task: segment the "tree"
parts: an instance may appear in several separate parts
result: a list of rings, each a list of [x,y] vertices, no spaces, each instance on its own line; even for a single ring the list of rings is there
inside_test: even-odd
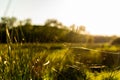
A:
[[[28,19],[25,19],[25,25],[32,25],[32,20],[30,18],[26,18]]]
[[[74,32],[76,32],[75,29],[76,28],[75,24],[73,24],[70,26],[70,30]]]
[[[46,21],[44,26],[51,27],[64,28],[63,24],[60,22],[59,22],[55,19],[50,19],[46,20]]]
[[[10,28],[14,27],[15,22],[16,24],[17,19],[14,17],[2,17],[1,19],[1,23],[4,24],[8,25],[8,28]]]
[[[2,38],[2,40],[5,39],[5,41],[7,41],[8,43],[11,43],[11,32],[10,32],[10,29],[12,29],[14,27],[14,25],[17,20],[15,17],[3,17],[1,18],[1,35],[2,37],[1,38]],[[6,36],[6,37],[3,37],[2,35]],[[6,38],[7,37],[7,38]]]
[[[24,22],[25,24],[23,26],[23,30],[27,32],[31,32],[33,30],[32,21],[32,20],[28,18],[29,19],[25,19]]]
[[[85,34],[86,30],[86,27],[82,25],[77,28],[77,33],[81,34]]]

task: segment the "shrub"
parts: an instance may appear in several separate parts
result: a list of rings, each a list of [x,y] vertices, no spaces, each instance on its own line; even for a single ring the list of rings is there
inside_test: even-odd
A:
[[[115,38],[117,39],[113,40],[111,44],[114,45],[120,45],[120,38]]]

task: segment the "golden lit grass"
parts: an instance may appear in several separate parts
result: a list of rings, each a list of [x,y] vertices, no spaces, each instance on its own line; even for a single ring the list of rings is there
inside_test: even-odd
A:
[[[5,45],[1,46],[0,49],[0,79],[9,79],[9,78],[13,80],[19,79],[20,80],[32,79],[34,80],[38,79],[49,80],[54,80],[59,78],[62,79],[65,77],[69,75],[69,78],[74,78],[78,77],[78,79],[76,80],[81,80],[80,76],[81,76],[88,80],[109,80],[109,78],[113,78],[110,80],[120,80],[120,72],[118,71],[103,71],[100,73],[97,72],[93,73],[89,71],[83,67],[85,65],[81,64],[77,64],[79,62],[79,58],[83,59],[83,62],[88,56],[89,58],[89,59],[95,63],[102,63],[99,61],[100,53],[93,51],[93,52],[91,51],[87,53],[87,51],[81,50],[81,49],[74,53],[71,48],[61,48],[61,45],[53,44],[55,45],[49,44],[51,45],[43,44],[39,44],[35,46],[34,44],[34,46],[31,44],[27,45],[27,44],[23,46],[17,45],[19,46],[14,45],[14,46],[12,49],[11,56],[8,56],[7,52],[7,46]],[[81,57],[77,54],[81,54],[82,52],[82,56]],[[113,51],[117,49],[113,47]],[[51,49],[50,47],[52,46],[52,50],[49,49]],[[47,48],[47,49],[45,48],[46,46]],[[72,72],[71,70],[72,68]],[[62,76],[63,78],[61,78]],[[40,49],[41,48],[43,49]],[[60,48],[62,49],[59,49]]]
[[[86,72],[87,76],[88,79],[91,80],[120,80],[120,71],[103,71],[100,73],[96,72],[94,73],[90,72]]]

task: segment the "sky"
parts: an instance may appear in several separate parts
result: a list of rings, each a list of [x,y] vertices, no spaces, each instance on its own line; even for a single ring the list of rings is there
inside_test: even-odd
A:
[[[7,12],[6,16],[10,16],[8,17],[14,16],[21,20],[23,20],[27,18],[31,18],[34,25],[35,24],[42,24],[48,19],[56,19],[61,22],[67,26],[74,24],[77,26],[83,25],[85,26],[87,31],[91,34],[102,35],[116,35],[120,36],[119,28],[120,26],[120,1],[118,0],[11,0],[11,4]],[[5,10],[7,6],[9,0],[0,0],[0,17],[4,16],[5,12]]]

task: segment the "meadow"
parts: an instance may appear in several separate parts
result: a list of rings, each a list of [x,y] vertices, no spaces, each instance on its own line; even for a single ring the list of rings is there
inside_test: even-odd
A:
[[[120,80],[120,71],[119,73],[120,67],[120,38],[116,36],[91,35],[86,29],[85,25],[77,26],[75,25],[67,26],[55,19],[50,19],[46,20],[44,24],[32,24],[32,20],[31,19],[19,20],[15,17],[1,17],[0,22],[0,80]]]
[[[15,43],[8,47],[8,44],[0,44],[0,80],[120,80],[119,63],[119,55],[110,55],[110,53],[118,53],[119,51],[119,47],[107,45],[99,45],[101,44],[90,46],[92,45],[88,45],[86,46],[82,44],[61,43],[25,43],[23,44]],[[96,66],[97,68],[99,64],[100,67],[98,68],[96,70]],[[84,48],[84,46],[86,47],[88,48]],[[100,66],[104,66],[103,68]]]

